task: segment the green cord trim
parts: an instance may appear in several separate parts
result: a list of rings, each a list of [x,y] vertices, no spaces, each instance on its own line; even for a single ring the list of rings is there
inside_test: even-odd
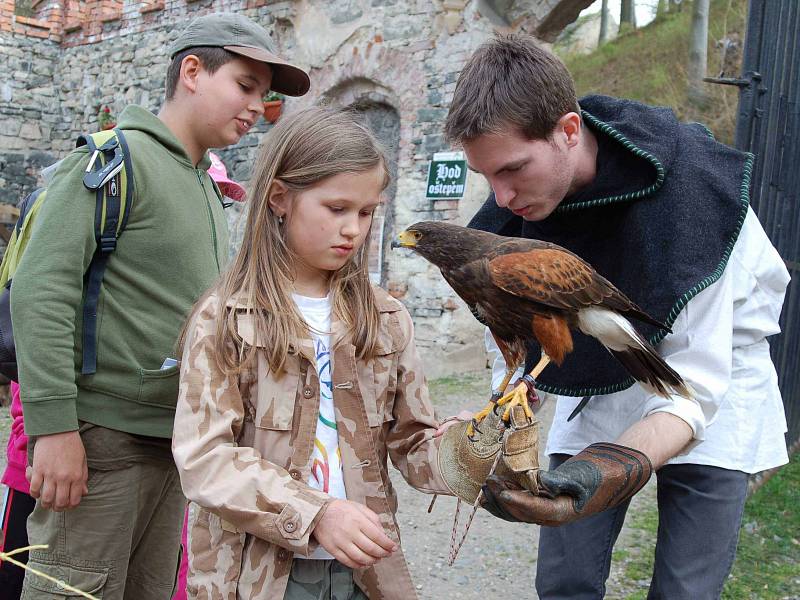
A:
[[[665,169],[661,162],[653,155],[637,146],[616,129],[582,109],[582,117],[601,132],[609,136],[635,155],[649,162],[656,169],[656,179],[652,185],[635,192],[564,205],[560,205],[555,212],[562,213],[587,208],[601,206],[613,203],[624,202],[641,199],[652,194],[662,186],[665,178]]]
[[[698,126],[702,128],[710,139],[715,140],[717,140],[716,139],[712,131],[704,124],[700,122],[693,122],[692,124],[698,125]]]
[[[718,266],[712,273],[690,289],[677,300],[668,314],[665,324],[671,328],[679,314],[691,299],[718,280],[722,275],[727,264],[746,217],[750,203],[750,187],[754,155],[747,152],[740,188],[740,213],[736,229],[728,243]],[[537,384],[537,389],[547,393],[568,396],[592,396],[612,394],[631,387],[636,381],[632,376],[620,383],[604,387],[582,388],[575,390],[569,388],[557,387],[546,384]],[[657,345],[667,335],[666,331],[661,330],[648,339],[653,346]]]

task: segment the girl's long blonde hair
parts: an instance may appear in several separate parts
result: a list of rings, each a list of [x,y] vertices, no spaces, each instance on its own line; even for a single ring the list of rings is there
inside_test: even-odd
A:
[[[380,166],[384,173],[384,190],[390,178],[385,154],[374,136],[349,110],[315,107],[284,116],[263,139],[255,166],[249,197],[249,212],[241,246],[231,266],[212,290],[218,295],[221,314],[216,333],[215,349],[218,362],[228,374],[252,363],[256,348],[245,347],[236,330],[235,311],[224,308],[233,297],[252,314],[255,339],[267,341],[265,349],[270,369],[276,373],[282,370],[290,346],[308,335],[308,329],[291,296],[294,254],[287,244],[283,227],[269,206],[268,199],[273,183],[278,179],[292,191],[306,189],[327,178],[341,173],[364,172]],[[347,265],[331,274],[330,285],[333,302],[333,317],[344,322],[360,359],[374,356],[378,338],[379,316],[368,274],[369,237]]]

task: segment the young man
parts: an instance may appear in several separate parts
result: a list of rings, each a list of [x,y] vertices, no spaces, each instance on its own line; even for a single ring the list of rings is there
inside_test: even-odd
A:
[[[266,30],[240,15],[211,14],[194,20],[172,45],[166,81],[166,101],[157,116],[136,105],[125,108],[118,123],[127,140],[135,191],[128,223],[107,263],[98,304],[96,373],[81,375],[81,347],[83,278],[96,247],[94,235],[95,195],[81,183],[90,157],[86,149],[73,151],[60,165],[38,219],[37,228],[13,280],[12,309],[26,431],[32,439],[30,485],[37,504],[28,522],[29,542],[50,546],[30,553],[29,565],[103,599],[169,599],[174,587],[185,504],[170,449],[179,367],[170,365],[180,330],[193,303],[218,276],[226,261],[228,238],[222,203],[208,174],[208,149],[236,143],[263,113],[262,96],[270,89],[297,96],[309,90],[308,75],[277,56]],[[28,572],[22,598],[62,598],[64,593],[55,585]]]
[[[718,598],[733,561],[749,474],[786,463],[785,416],[766,337],[775,333],[789,275],[748,204],[751,157],[714,141],[700,125],[679,123],[670,110],[597,95],[577,101],[571,76],[560,61],[524,36],[507,36],[489,42],[476,52],[460,75],[445,127],[449,140],[462,143],[470,167],[486,177],[494,191],[470,225],[501,234],[554,241],[584,258],[649,314],[672,327],[669,336],[637,323],[668,363],[693,387],[694,398],[661,398],[636,385],[610,354],[588,337],[575,332],[575,348],[561,367],[550,366],[539,376],[538,388],[560,395],[548,441],[551,470],[539,472],[540,496],[520,490],[507,480],[489,479],[485,507],[502,518],[549,525],[541,530],[536,586],[540,598],[599,598],[604,595],[612,551],[631,496],[657,469],[659,526],[650,598]],[[529,348],[527,371],[541,351]],[[627,481],[631,473],[645,474],[638,482]],[[503,374],[502,357],[494,372]],[[572,421],[567,418],[585,404]]]

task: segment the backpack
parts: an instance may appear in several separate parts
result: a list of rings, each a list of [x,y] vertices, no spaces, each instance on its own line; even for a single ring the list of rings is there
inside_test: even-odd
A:
[[[76,147],[88,146],[90,157],[83,180],[84,187],[95,192],[96,202],[94,229],[97,246],[84,278],[85,293],[83,307],[82,354],[82,375],[96,373],[97,349],[97,308],[103,276],[110,255],[116,248],[117,239],[126,226],[134,195],[134,180],[128,147],[122,131],[116,128],[78,137]],[[41,188],[34,191],[19,204],[20,214],[8,243],[0,268],[0,373],[12,380],[18,380],[18,375],[10,308],[10,300],[13,276],[31,237],[41,205],[46,199],[47,189]]]

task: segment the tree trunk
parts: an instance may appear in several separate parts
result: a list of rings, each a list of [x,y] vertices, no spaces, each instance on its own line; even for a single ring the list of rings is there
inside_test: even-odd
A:
[[[599,35],[598,46],[602,45],[608,41],[609,12],[608,5],[608,0],[602,0],[601,12],[600,29]]]
[[[692,10],[692,20],[690,38],[689,64],[688,69],[689,80],[688,97],[690,102],[696,106],[703,106],[707,101],[707,95],[705,85],[702,79],[706,74],[707,63],[708,28],[709,6],[710,0],[694,0]]]
[[[636,28],[635,8],[635,0],[621,0],[620,27],[621,30],[626,27],[634,29]]]

